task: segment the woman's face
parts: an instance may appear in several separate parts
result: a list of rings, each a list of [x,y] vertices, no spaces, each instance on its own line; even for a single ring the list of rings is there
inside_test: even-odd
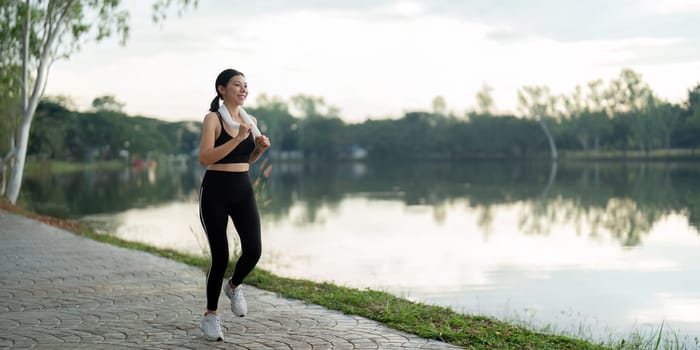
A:
[[[223,95],[225,101],[235,101],[235,103],[242,106],[248,94],[248,89],[246,80],[244,76],[240,75],[235,75],[237,76],[232,77],[224,88]]]

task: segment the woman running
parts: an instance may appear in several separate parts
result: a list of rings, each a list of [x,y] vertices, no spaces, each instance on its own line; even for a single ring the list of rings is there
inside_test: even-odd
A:
[[[206,338],[210,340],[224,340],[217,308],[225,271],[229,261],[229,246],[226,233],[228,218],[230,217],[239,236],[241,244],[241,255],[236,263],[232,277],[224,285],[224,292],[231,301],[231,308],[235,316],[243,317],[247,312],[247,306],[241,286],[243,280],[255,267],[261,255],[261,237],[260,220],[254,192],[248,171],[251,164],[258,160],[270,146],[270,140],[264,135],[254,137],[251,131],[252,125],[246,122],[258,123],[254,118],[246,119],[241,108],[248,94],[247,82],[243,74],[233,69],[226,69],[218,75],[215,85],[217,95],[211,103],[209,112],[204,118],[199,153],[200,163],[206,167],[200,190],[200,219],[209,243],[211,259],[206,285],[207,306],[200,327]]]

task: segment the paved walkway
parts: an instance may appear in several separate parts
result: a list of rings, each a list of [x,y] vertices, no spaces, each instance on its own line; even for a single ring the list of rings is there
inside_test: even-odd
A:
[[[71,349],[297,349],[459,349],[450,345],[421,338],[388,328],[371,320],[280,297],[275,294],[247,286],[245,290],[249,308],[249,315],[240,319],[232,316],[223,292],[220,304],[226,342],[209,342],[202,337],[198,325],[204,309],[205,274],[199,269],[146,253],[103,244],[35,221],[0,210],[0,348]]]

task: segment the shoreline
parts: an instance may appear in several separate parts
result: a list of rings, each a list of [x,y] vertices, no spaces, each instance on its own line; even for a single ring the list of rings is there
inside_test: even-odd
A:
[[[288,297],[350,314],[362,316],[382,323],[392,328],[414,334],[424,338],[438,340],[462,347],[478,349],[520,349],[524,348],[543,349],[551,348],[564,349],[608,349],[612,347],[564,336],[547,334],[506,323],[490,317],[460,314],[448,308],[409,301],[387,293],[368,289],[362,290],[337,286],[331,283],[320,283],[277,276],[269,272],[256,268],[247,278],[244,283]],[[208,257],[198,257],[170,250],[157,248],[141,243],[128,241],[104,234],[99,234],[86,225],[73,220],[64,220],[36,214],[2,201],[0,205],[0,209],[34,219],[94,240],[118,246],[147,252],[205,270],[209,263]],[[233,263],[229,263],[229,269],[233,268]]]

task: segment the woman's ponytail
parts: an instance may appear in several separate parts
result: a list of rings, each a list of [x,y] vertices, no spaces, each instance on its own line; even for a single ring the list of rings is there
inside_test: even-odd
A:
[[[210,105],[210,109],[209,109],[211,112],[215,112],[219,110],[219,96],[217,95],[212,101]]]

